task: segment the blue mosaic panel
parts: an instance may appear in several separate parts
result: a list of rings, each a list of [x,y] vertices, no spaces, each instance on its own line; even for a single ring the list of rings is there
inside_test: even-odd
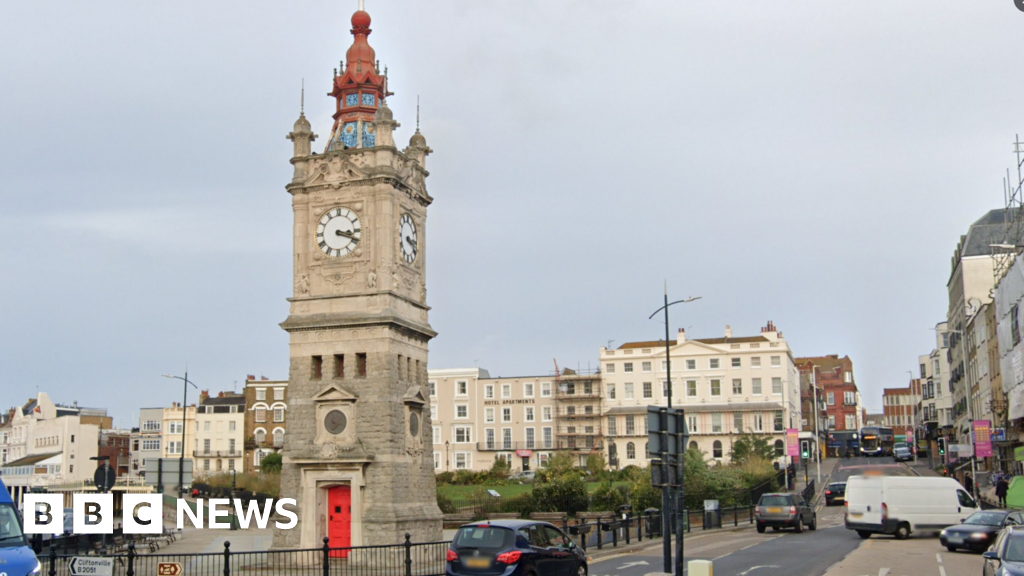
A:
[[[363,134],[362,145],[366,148],[375,146],[375,139],[376,135],[375,127],[372,123],[366,122],[363,126]]]
[[[346,106],[356,106],[358,103],[358,94],[353,93],[346,96]]]
[[[362,101],[363,105],[370,106],[376,106],[375,94],[371,93],[362,93]]]
[[[358,143],[357,122],[349,122],[344,124],[341,134],[341,140],[344,144],[346,146],[350,148],[355,148]]]

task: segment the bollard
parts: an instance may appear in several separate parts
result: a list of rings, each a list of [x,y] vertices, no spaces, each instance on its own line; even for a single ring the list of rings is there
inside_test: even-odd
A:
[[[637,539],[638,543],[643,541],[643,521],[644,520],[643,516],[637,516]]]
[[[134,563],[136,555],[135,546],[134,542],[130,542],[128,546],[127,559],[127,565],[126,576],[135,576]]]
[[[48,572],[48,576],[56,576],[56,564],[57,560],[56,551],[56,545],[55,547],[51,541],[49,556],[49,560],[50,564]]]
[[[225,540],[224,547],[224,567],[223,572],[224,576],[230,576],[230,542]]]
[[[738,505],[733,507],[733,511],[734,509],[734,526],[738,526]]]
[[[405,549],[405,576],[412,576],[412,565],[411,552],[412,546],[410,533],[406,533],[404,545]]]
[[[329,538],[324,536],[323,541],[323,559],[322,566],[323,576],[329,576],[330,570],[330,566],[329,555],[330,557]]]
[[[687,565],[687,572],[689,576],[713,576],[713,563],[709,560],[690,560]]]

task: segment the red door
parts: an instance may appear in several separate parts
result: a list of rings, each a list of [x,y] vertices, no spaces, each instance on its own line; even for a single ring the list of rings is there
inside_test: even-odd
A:
[[[346,550],[332,550],[329,556],[347,558],[349,553],[348,549],[351,545],[351,521],[352,517],[351,500],[351,486],[336,486],[328,489],[328,527],[329,547],[334,548],[346,548]]]

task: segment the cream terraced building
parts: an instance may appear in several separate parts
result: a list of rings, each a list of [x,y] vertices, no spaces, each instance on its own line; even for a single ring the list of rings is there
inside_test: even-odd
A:
[[[552,376],[491,378],[487,370],[478,368],[428,370],[429,398],[433,431],[433,455],[435,472],[466,470],[489,470],[498,458],[509,460],[513,472],[535,470],[544,466],[557,447],[556,398],[557,379]]]
[[[732,445],[742,432],[766,436],[780,458],[785,452],[785,429],[801,427],[799,374],[792,351],[774,324],[769,321],[759,335],[734,337],[729,326],[722,338],[688,340],[685,330],[679,330],[677,340],[671,343],[672,375],[672,406],[684,408],[690,435],[689,447],[695,447],[716,460],[728,461]],[[664,340],[626,343],[616,349],[600,348],[604,396],[605,430],[608,462],[614,468],[648,465],[646,415],[647,405],[667,406],[668,402],[667,366]]]

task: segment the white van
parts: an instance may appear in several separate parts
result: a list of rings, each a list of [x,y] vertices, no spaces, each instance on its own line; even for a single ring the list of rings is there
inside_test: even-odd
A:
[[[907,538],[914,531],[939,531],[948,526],[957,524],[981,508],[963,487],[953,478],[939,477],[869,476],[851,476],[847,483],[845,524],[847,529],[855,530],[861,538],[868,538],[874,533],[893,534],[899,539]]]

